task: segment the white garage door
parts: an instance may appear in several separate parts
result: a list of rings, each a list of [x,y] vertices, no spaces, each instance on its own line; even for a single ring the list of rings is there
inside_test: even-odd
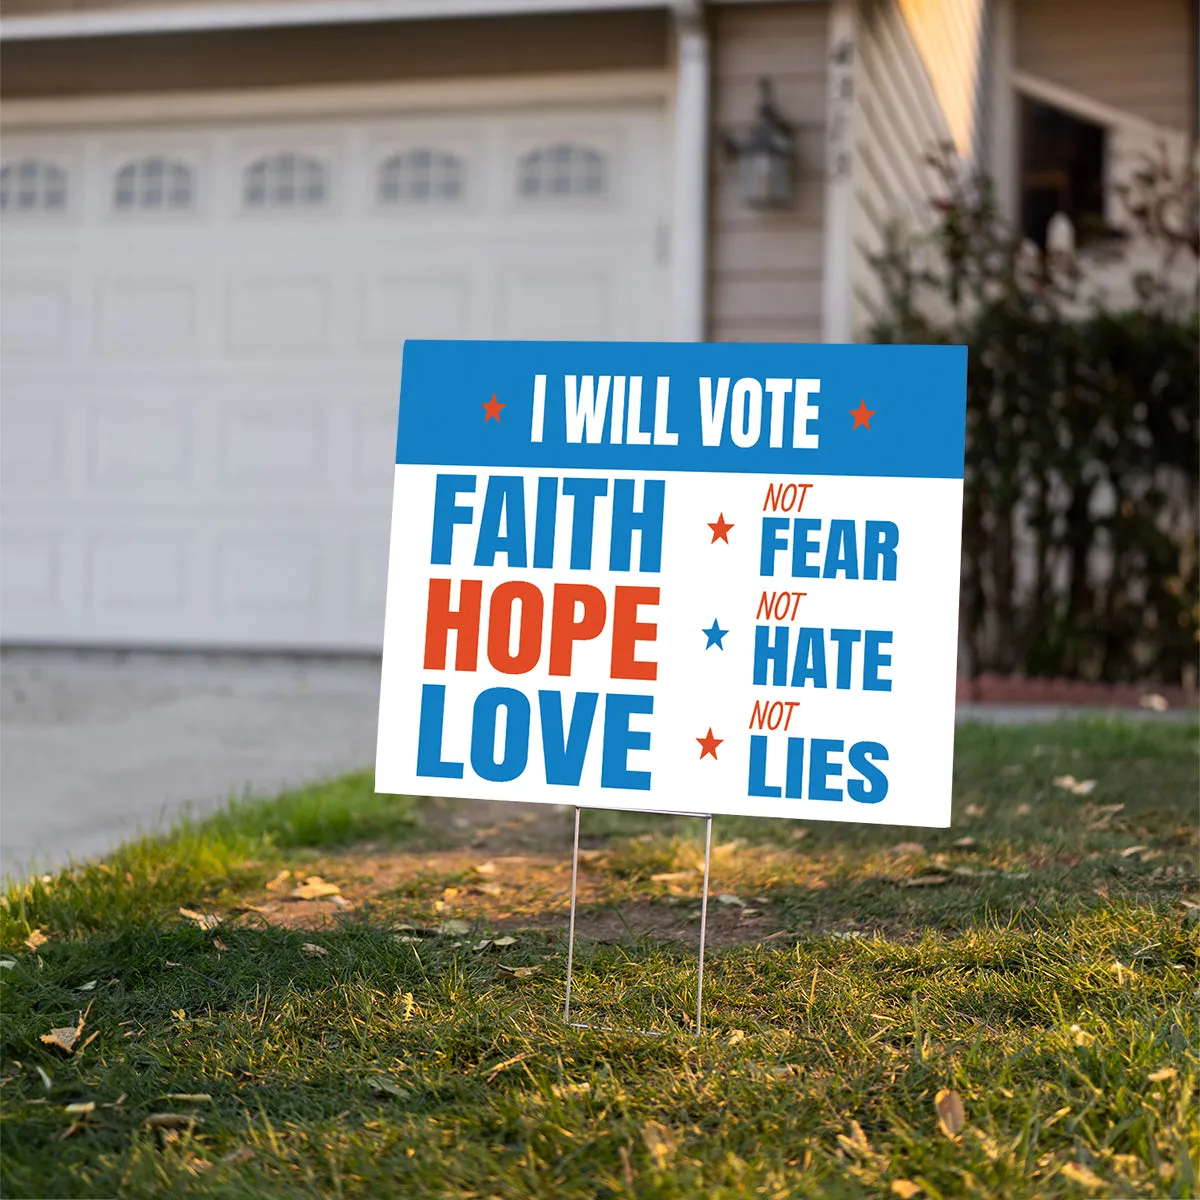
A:
[[[165,125],[6,135],[0,192],[3,225],[2,570],[4,640],[48,643],[377,649],[381,639],[400,351],[406,337],[642,339],[667,336],[665,122],[661,106],[629,104],[539,112],[519,110],[295,122]]]

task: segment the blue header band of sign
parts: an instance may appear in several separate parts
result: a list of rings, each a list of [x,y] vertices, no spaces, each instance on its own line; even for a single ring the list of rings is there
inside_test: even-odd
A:
[[[962,479],[967,348],[956,346],[407,341],[404,347],[396,458],[398,464],[643,471],[727,472]],[[544,375],[541,440],[534,439],[536,377]],[[617,388],[630,389],[638,378],[640,419],[631,425],[628,391],[616,403]],[[869,438],[848,415],[862,405],[872,412]],[[593,418],[582,433],[578,406],[583,396],[591,403]],[[503,407],[492,421],[481,408],[493,399]],[[803,446],[794,446],[796,420],[802,419]],[[649,444],[628,444],[651,437],[657,420],[660,436]],[[572,398],[576,406],[573,432],[567,429]],[[601,417],[599,397],[608,403]]]

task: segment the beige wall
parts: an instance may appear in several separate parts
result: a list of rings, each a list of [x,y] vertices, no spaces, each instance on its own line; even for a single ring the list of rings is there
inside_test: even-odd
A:
[[[75,12],[122,9],[159,8],[185,5],[189,7],[203,6],[217,8],[229,5],[230,0],[0,0],[0,14],[7,17],[45,15]]]
[[[756,4],[714,9],[711,14],[713,43],[713,142],[710,222],[709,337],[721,341],[819,341],[821,337],[821,296],[825,153],[824,143],[827,30],[827,6],[809,3],[792,5]],[[736,164],[723,157],[719,135],[753,120],[758,98],[757,79],[769,75],[781,113],[797,125],[800,165],[795,209],[776,213],[757,213],[743,207],[738,200]]]
[[[855,118],[851,268],[851,329],[856,338],[864,337],[878,312],[881,291],[871,259],[883,250],[891,226],[910,233],[929,228],[932,215],[930,200],[933,180],[924,160],[931,149],[952,139],[951,126],[915,35],[905,16],[905,5],[892,0],[881,0],[865,7],[858,25],[856,88],[858,103]]]
[[[1015,68],[1067,87],[1155,124],[1182,131],[1195,129],[1197,59],[1196,52],[1196,0],[1015,0]]]
[[[413,80],[664,67],[669,59],[669,24],[664,11],[563,14],[543,17],[368,24],[4,43],[0,47],[0,93],[6,98],[94,93],[102,94]]]
[[[984,25],[985,0],[896,0],[946,120],[949,132],[959,152],[968,156],[974,153],[978,134],[977,122],[980,116],[980,99],[985,73],[983,69]],[[1048,4],[1054,0],[1039,0]]]

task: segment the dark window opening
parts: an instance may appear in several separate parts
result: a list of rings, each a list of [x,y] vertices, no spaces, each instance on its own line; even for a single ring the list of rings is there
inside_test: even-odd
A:
[[[1097,241],[1110,234],[1105,221],[1104,188],[1107,134],[1105,128],[1074,116],[1062,110],[1026,97],[1021,100],[1020,210],[1022,234],[1044,249],[1050,220],[1059,211],[1071,219],[1078,247]]]

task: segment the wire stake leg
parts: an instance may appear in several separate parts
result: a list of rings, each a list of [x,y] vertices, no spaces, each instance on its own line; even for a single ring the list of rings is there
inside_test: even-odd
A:
[[[564,1023],[569,1023],[571,997],[576,908],[581,808],[576,805],[575,810],[573,852],[571,878],[569,937],[565,995]]]
[[[712,816],[708,815],[706,819],[706,833],[700,932],[696,1012],[696,1035],[700,1036],[702,1028],[702,1001],[704,970],[704,962],[711,850]]]

